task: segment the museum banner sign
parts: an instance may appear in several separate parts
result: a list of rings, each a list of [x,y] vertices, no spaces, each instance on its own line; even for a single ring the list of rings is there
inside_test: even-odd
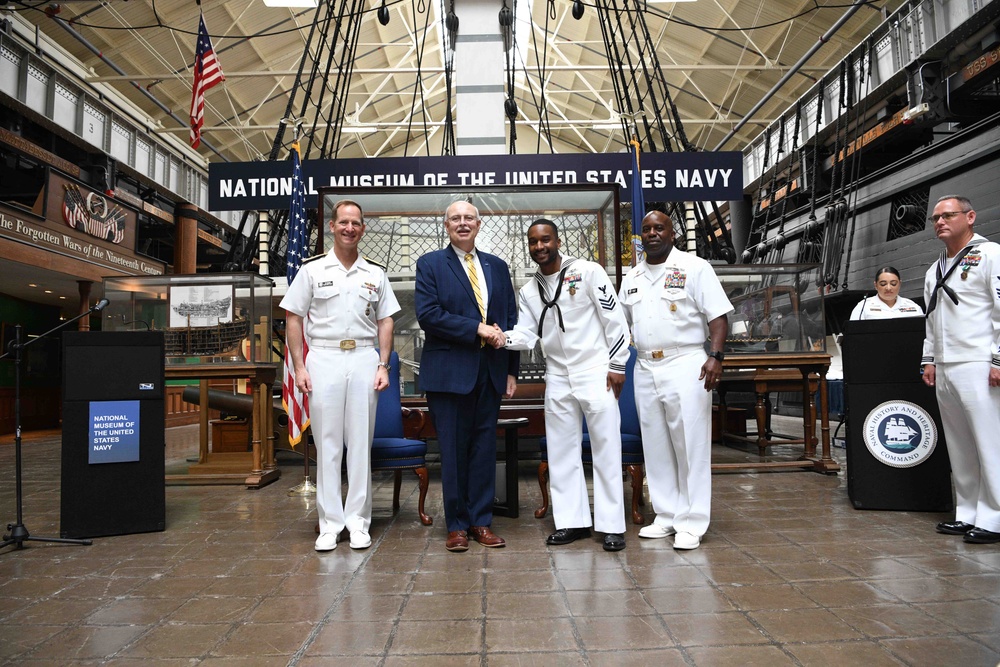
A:
[[[525,186],[573,184],[618,184],[623,201],[630,199],[631,159],[628,153],[607,154],[559,154],[368,158],[304,161],[302,167],[307,194],[316,197],[319,187],[383,188],[425,186]],[[645,201],[725,201],[743,198],[742,152],[670,152],[642,154],[640,163]],[[291,197],[291,162],[210,163],[209,168],[209,209],[213,211],[277,209],[287,208]]]

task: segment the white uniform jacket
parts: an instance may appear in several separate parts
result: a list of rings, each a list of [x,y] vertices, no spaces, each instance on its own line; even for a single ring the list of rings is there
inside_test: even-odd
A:
[[[959,300],[956,305],[943,288],[938,291],[936,308],[928,314],[921,364],[985,361],[991,362],[993,368],[1000,368],[1000,244],[988,241],[976,233],[970,243],[973,247],[963,258],[945,283]],[[940,259],[930,267],[925,276],[924,297],[929,309],[933,291],[937,281],[938,265],[948,260],[943,252]],[[946,273],[950,266],[949,262],[943,269]]]
[[[874,320],[913,317],[921,317],[925,314],[918,304],[908,299],[898,296],[894,305],[890,307],[876,295],[864,299],[856,305],[850,316],[850,320]]]
[[[359,256],[349,271],[340,262],[332,252],[305,261],[278,306],[305,318],[304,329],[307,340],[326,340],[337,341],[345,339],[377,342],[377,321],[395,314],[400,308],[384,270]]]
[[[672,248],[663,264],[656,266],[643,262],[630,270],[623,280],[619,296],[627,319],[632,328],[634,343],[639,351],[661,350],[666,348],[703,345],[708,337],[708,322],[734,310],[710,264],[697,256]]]
[[[507,347],[516,350],[532,350],[541,337],[547,373],[566,376],[579,371],[591,370],[604,365],[612,372],[624,374],[629,356],[627,323],[604,267],[592,262],[563,256],[561,267],[562,279],[557,298],[551,307],[546,307],[540,294],[545,293],[545,301],[551,301],[554,295],[550,293],[541,274],[537,273],[519,291],[519,312],[517,326],[507,333]]]

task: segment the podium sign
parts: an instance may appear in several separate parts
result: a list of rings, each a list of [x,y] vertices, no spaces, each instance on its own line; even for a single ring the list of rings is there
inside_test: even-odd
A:
[[[894,319],[846,322],[843,342],[845,395],[847,419],[847,465],[849,498],[856,509],[927,511],[945,512],[953,509],[950,468],[934,389],[922,384],[920,365],[925,324],[923,318],[898,318]]]
[[[63,337],[63,426],[62,449],[61,534],[63,538],[81,538],[158,531],[165,529],[165,506],[164,341],[162,332],[64,332]]]

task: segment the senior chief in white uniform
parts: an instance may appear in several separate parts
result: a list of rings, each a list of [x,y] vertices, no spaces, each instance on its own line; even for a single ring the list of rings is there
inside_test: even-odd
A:
[[[640,538],[664,538],[674,534],[674,549],[696,549],[709,526],[711,501],[711,423],[712,393],[721,378],[723,349],[728,328],[728,314],[734,310],[711,266],[705,260],[673,248],[673,225],[668,215],[654,210],[642,220],[641,234],[646,256],[644,261],[629,271],[622,283],[619,295],[638,352],[634,386],[651,501],[657,515],[653,523],[640,530]],[[705,339],[710,339],[710,353],[705,353]]]
[[[901,282],[899,271],[891,266],[884,266],[875,272],[874,286],[877,292],[876,296],[867,297],[857,304],[851,313],[850,320],[870,320],[915,317],[922,317],[924,313],[920,306],[912,300],[898,296]]]

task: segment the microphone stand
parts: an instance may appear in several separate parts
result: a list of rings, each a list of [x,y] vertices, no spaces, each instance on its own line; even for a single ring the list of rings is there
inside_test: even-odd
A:
[[[0,549],[12,544],[19,550],[24,548],[24,542],[29,541],[64,543],[80,545],[91,545],[93,540],[31,536],[23,522],[22,481],[22,455],[20,390],[22,351],[25,347],[54,333],[85,317],[101,310],[109,303],[105,298],[87,311],[22,344],[21,339],[22,326],[18,323],[15,327],[15,337],[6,353],[0,355],[0,360],[14,354],[15,373],[15,476],[16,522],[7,524],[8,534],[3,535],[3,541],[0,545]]]

